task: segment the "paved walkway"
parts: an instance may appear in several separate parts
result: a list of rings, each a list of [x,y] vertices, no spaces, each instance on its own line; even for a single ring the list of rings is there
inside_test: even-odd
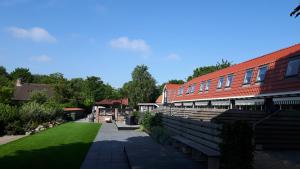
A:
[[[21,138],[27,136],[25,135],[15,135],[13,136],[4,136],[0,137],[0,145],[5,144],[10,142]]]
[[[126,130],[118,131],[113,123],[104,123],[101,128],[92,145],[80,169],[133,169],[137,168],[141,169],[146,168],[148,169],[153,168],[160,168],[163,166],[164,169],[173,168],[201,168],[195,162],[189,159],[184,155],[180,153],[173,149],[164,148],[160,145],[155,143],[147,134],[143,132]],[[126,147],[127,157],[124,151],[124,147]]]
[[[255,157],[254,168],[257,169],[269,169],[267,168],[274,169],[300,169],[300,152],[299,150],[289,151],[285,151],[281,150],[283,151],[259,151],[255,152]]]

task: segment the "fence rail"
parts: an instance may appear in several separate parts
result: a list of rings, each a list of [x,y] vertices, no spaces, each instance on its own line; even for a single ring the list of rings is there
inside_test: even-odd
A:
[[[208,148],[219,152],[219,145],[222,141],[220,134],[221,134],[222,125],[213,123],[211,122],[205,122],[177,117],[172,116],[162,115],[162,120],[163,126],[173,134],[173,135],[182,137],[189,140],[206,147]]]

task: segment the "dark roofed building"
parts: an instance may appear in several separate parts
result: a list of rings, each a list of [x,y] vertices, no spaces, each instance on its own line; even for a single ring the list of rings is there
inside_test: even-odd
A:
[[[17,101],[28,101],[30,98],[30,94],[35,91],[45,91],[48,97],[52,97],[54,94],[54,90],[52,86],[47,84],[43,84],[27,83],[23,83],[23,85],[19,79],[18,79],[16,83],[14,94],[12,100]]]

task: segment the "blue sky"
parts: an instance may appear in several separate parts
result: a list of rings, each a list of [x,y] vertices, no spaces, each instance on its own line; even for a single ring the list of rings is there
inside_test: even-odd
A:
[[[99,76],[106,82],[116,87],[121,87],[124,82],[130,80],[132,71],[137,64],[144,64],[150,67],[150,72],[155,78],[159,84],[171,79],[183,79],[192,74],[193,69],[200,66],[215,64],[223,58],[236,63],[240,62],[298,43],[300,36],[300,18],[296,19],[289,17],[289,13],[297,6],[300,0],[262,0],[242,1],[238,0],[216,1],[151,0],[124,0],[120,1],[114,0],[106,1],[92,0],[0,0],[0,64],[6,67],[10,71],[17,67],[28,67],[32,73],[47,74],[57,72],[63,73],[68,78],[92,76]]]

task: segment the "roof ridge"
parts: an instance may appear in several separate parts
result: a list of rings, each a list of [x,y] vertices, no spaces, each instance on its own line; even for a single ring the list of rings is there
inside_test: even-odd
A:
[[[237,64],[235,64],[229,67],[217,70],[213,72],[203,75],[196,77],[190,80],[183,84],[185,84],[189,82],[194,80],[195,79],[200,78],[200,77],[209,75],[215,73],[219,71],[223,71],[225,70],[241,64],[244,64],[251,61],[261,58],[265,57],[269,55],[271,55],[275,53],[281,52],[285,50],[287,50],[294,47],[299,46],[300,46],[300,43],[296,43],[298,44],[295,44],[291,46],[280,49],[276,51],[271,52],[258,57],[253,58],[249,60],[244,61]]]

